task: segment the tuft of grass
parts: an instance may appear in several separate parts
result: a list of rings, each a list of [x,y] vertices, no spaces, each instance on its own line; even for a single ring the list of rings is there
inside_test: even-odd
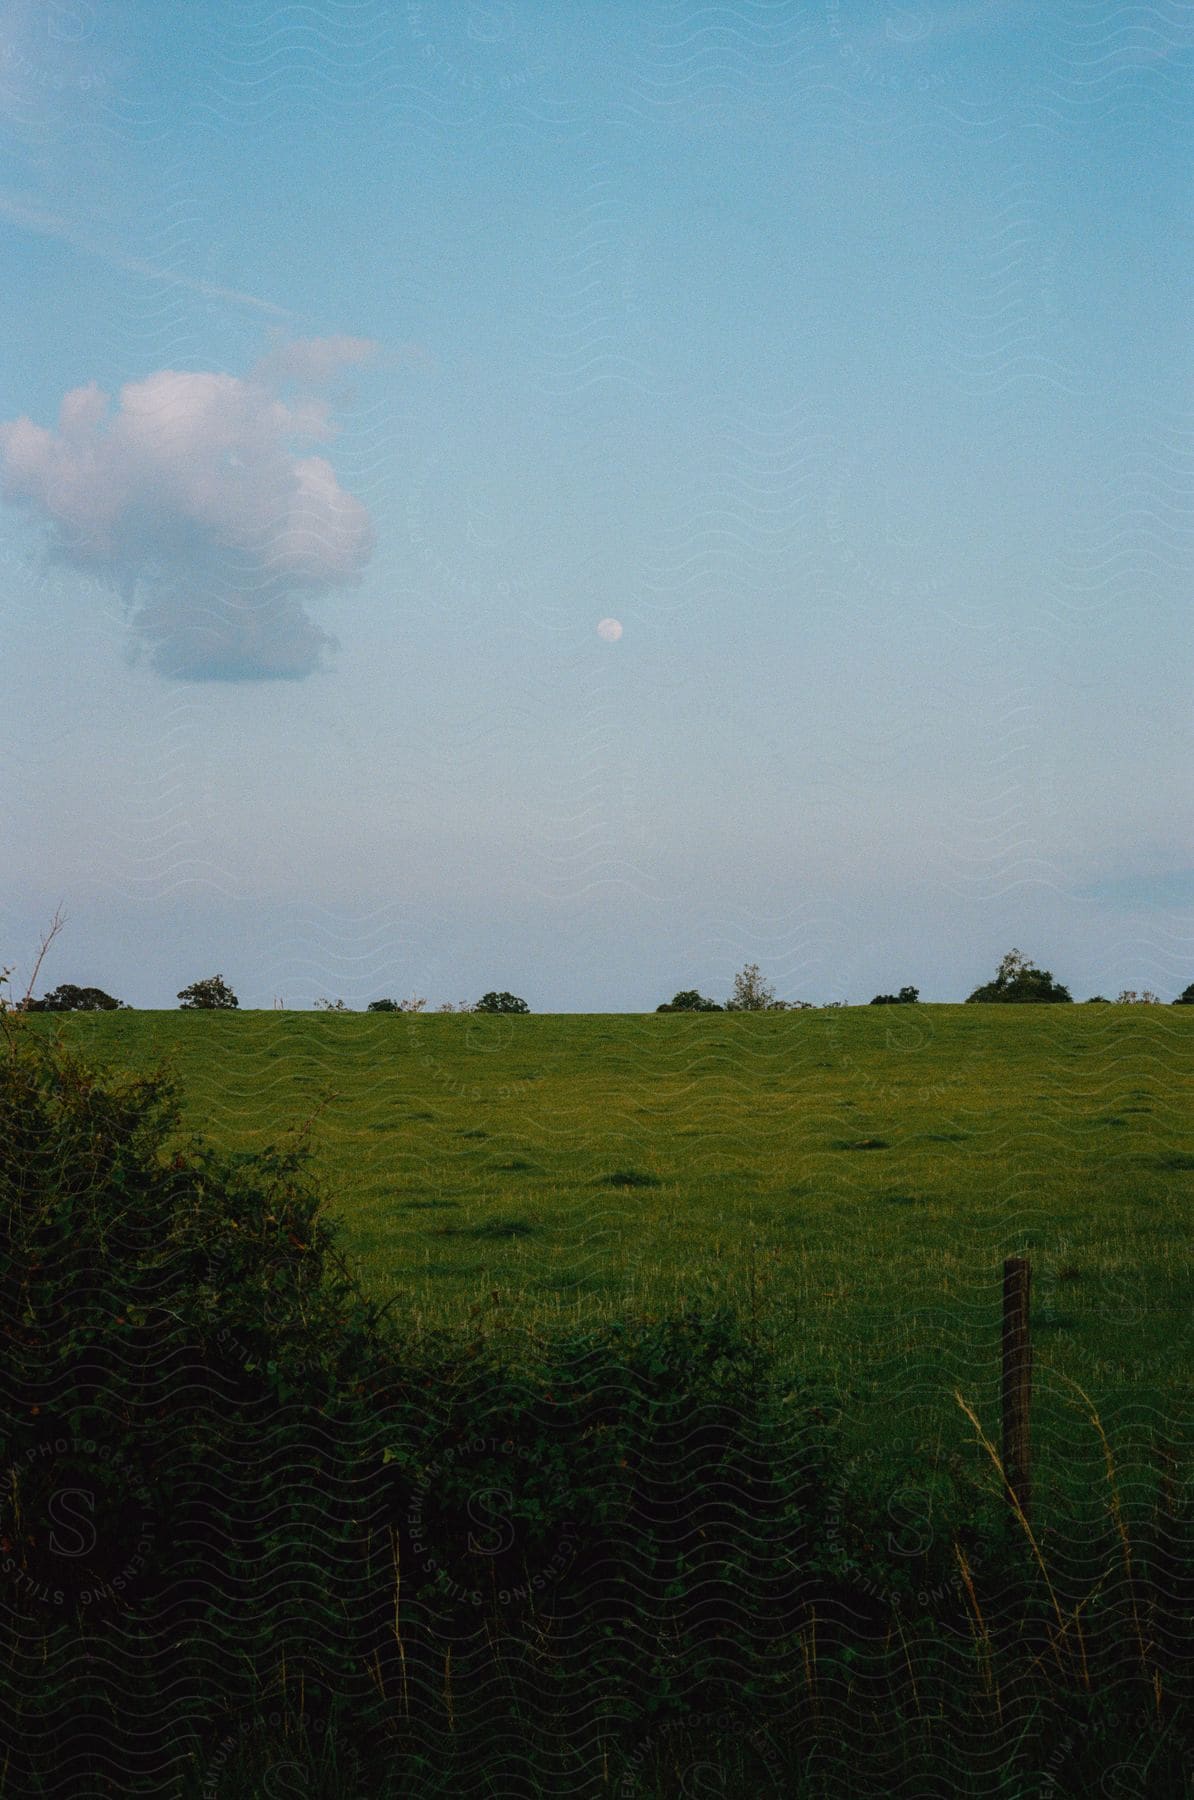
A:
[[[525,1238],[540,1232],[541,1227],[524,1219],[514,1218],[496,1218],[478,1226],[462,1226],[452,1225],[433,1228],[433,1235],[444,1237],[454,1236],[483,1241],[498,1241]]]

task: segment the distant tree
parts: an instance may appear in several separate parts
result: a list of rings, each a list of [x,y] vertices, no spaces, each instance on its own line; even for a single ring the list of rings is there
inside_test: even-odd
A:
[[[390,1012],[396,1012],[400,1010],[398,1002],[392,998],[384,997],[368,1003],[366,1011],[371,1013]]]
[[[776,999],[774,989],[764,980],[756,963],[748,963],[734,978],[733,993],[726,1003],[725,1010],[758,1012],[774,1009]]]
[[[1194,1004],[1194,983],[1190,983],[1183,991],[1180,995],[1176,997],[1172,1004]]]
[[[483,1013],[510,1014],[527,1014],[530,1010],[526,1001],[506,991],[499,992],[489,991],[476,1004],[474,1010]]]
[[[1138,991],[1125,989],[1117,995],[1115,1004],[1135,1004],[1154,1005],[1161,1004],[1160,997],[1151,990]]]
[[[1012,949],[1001,961],[994,980],[978,988],[967,997],[967,1003],[1009,1002],[1014,1003],[1067,1003],[1072,1001],[1072,996],[1067,988],[1055,982],[1051,972],[1034,967],[1018,950]]]
[[[182,1009],[225,1009],[236,1008],[240,1005],[237,997],[223,979],[221,974],[195,982],[177,994]]]
[[[913,986],[904,986],[895,994],[880,994],[873,997],[870,1004],[916,1004],[919,1000],[919,990]]]
[[[656,1008],[656,1012],[721,1012],[723,1009],[719,1003],[702,995],[696,990],[684,990],[676,993],[671,1002],[662,1004]]]
[[[1099,995],[1089,996],[1085,1004],[1095,1003],[1106,1004],[1110,1003],[1105,996]]]
[[[127,1009],[126,1005],[96,987],[82,987],[67,982],[38,999],[28,1001],[26,1011],[99,1011]]]

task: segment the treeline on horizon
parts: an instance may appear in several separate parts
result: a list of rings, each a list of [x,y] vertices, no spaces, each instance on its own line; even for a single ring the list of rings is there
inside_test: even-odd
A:
[[[821,1003],[780,999],[755,963],[749,963],[735,976],[732,994],[722,1003],[693,989],[678,991],[671,1000],[655,1006],[655,1013],[779,1012],[843,1008],[851,1003],[839,999]],[[1070,989],[1013,948],[1002,958],[994,978],[973,989],[964,1003],[1073,1003]],[[98,987],[63,983],[36,999],[30,991],[16,1003],[0,999],[0,1009],[30,1012],[79,1012],[135,1010]],[[176,994],[180,1010],[239,1010],[239,998],[220,973],[194,982]],[[524,999],[509,992],[490,990],[477,1001],[443,1002],[435,1010],[441,1013],[525,1015],[532,1010]],[[370,1013],[423,1013],[429,1004],[425,997],[415,995],[401,1000],[386,996],[370,1001],[364,1010]],[[1146,988],[1121,990],[1113,1000],[1101,993],[1089,996],[1085,1004],[1164,1005],[1158,993]],[[869,1005],[919,1004],[919,988],[905,984],[897,992],[874,994]],[[355,1011],[341,999],[318,998],[313,1003],[314,1010],[338,1013]],[[1194,1004],[1193,981],[1170,1004]]]

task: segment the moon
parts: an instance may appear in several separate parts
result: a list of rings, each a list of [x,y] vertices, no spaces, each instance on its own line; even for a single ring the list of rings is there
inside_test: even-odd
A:
[[[611,643],[617,642],[623,636],[623,627],[620,621],[614,618],[608,617],[599,621],[596,628],[597,634],[604,642]]]

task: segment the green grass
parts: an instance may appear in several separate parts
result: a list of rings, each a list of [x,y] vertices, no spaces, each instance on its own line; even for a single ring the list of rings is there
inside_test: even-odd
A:
[[[480,1016],[137,1012],[46,1020],[102,1062],[172,1065],[184,1089],[188,1125],[225,1147],[258,1147],[309,1121],[316,1166],[344,1228],[343,1245],[366,1287],[424,1326],[498,1320],[534,1331],[720,1295],[775,1332],[787,1362],[839,1391],[861,1443],[966,1439],[952,1390],[961,1388],[991,1429],[998,1426],[998,1314],[1001,1259],[1022,1252],[1032,1257],[1039,1479],[1080,1487],[1092,1470],[1067,1377],[1087,1388],[1127,1460],[1190,1417],[1190,1221],[1194,1190],[1194,1008],[958,1007],[829,1010],[792,1015]]]

